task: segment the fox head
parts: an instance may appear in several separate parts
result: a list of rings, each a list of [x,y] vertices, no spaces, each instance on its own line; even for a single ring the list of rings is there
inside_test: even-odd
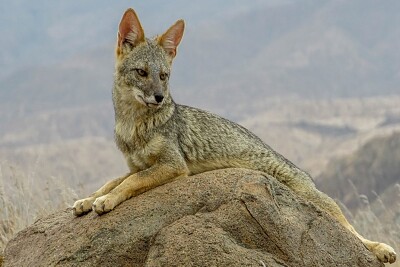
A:
[[[138,17],[133,9],[128,9],[124,14],[119,25],[116,52],[116,60],[115,81],[113,94],[114,100],[114,105],[117,96],[119,102],[122,101],[129,105],[141,108],[150,109],[159,109],[166,101],[170,100],[168,83],[171,71],[171,65],[177,51],[177,47],[182,39],[184,28],[184,20],[179,20],[173,25],[163,34],[152,39],[145,38],[144,32]]]

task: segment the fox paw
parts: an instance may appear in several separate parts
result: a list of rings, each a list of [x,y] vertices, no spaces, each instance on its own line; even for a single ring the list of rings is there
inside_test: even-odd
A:
[[[97,214],[101,215],[110,211],[117,205],[119,204],[116,200],[115,198],[114,198],[109,194],[98,198],[95,200],[92,206],[92,208]]]
[[[370,249],[377,257],[378,259],[384,263],[394,263],[396,260],[396,254],[394,250],[391,246],[388,245],[383,243],[380,243],[377,245]]]
[[[91,211],[92,209],[92,205],[95,199],[91,197],[83,199],[79,200],[78,200],[74,203],[73,208],[73,214],[76,216],[80,216],[85,214]]]

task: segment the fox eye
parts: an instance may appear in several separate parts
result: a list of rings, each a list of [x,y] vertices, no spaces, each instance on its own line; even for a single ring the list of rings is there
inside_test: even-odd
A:
[[[168,75],[169,74],[164,73],[160,73],[160,80],[164,81],[165,80],[167,79]]]
[[[143,77],[147,77],[148,74],[145,70],[141,69],[135,69],[138,75]]]

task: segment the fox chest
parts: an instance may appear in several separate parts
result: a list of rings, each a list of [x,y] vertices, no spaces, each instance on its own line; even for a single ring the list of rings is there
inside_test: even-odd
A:
[[[126,129],[119,127],[115,127],[115,137],[116,143],[118,147],[124,155],[129,165],[141,170],[146,169],[150,167],[155,164],[163,150],[164,144],[164,139],[161,135],[153,134],[142,134],[138,133],[135,129],[131,128]]]

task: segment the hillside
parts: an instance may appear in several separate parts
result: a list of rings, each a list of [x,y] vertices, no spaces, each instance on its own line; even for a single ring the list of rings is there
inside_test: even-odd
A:
[[[398,210],[396,198],[396,189],[400,183],[400,131],[389,136],[375,138],[362,146],[354,153],[345,157],[332,160],[327,167],[316,180],[318,186],[321,190],[338,199],[342,202],[351,210],[355,210],[363,206],[363,201],[359,198],[359,194],[367,196],[371,204],[380,196],[385,202],[386,209],[394,211]],[[389,199],[385,194],[390,195]]]

